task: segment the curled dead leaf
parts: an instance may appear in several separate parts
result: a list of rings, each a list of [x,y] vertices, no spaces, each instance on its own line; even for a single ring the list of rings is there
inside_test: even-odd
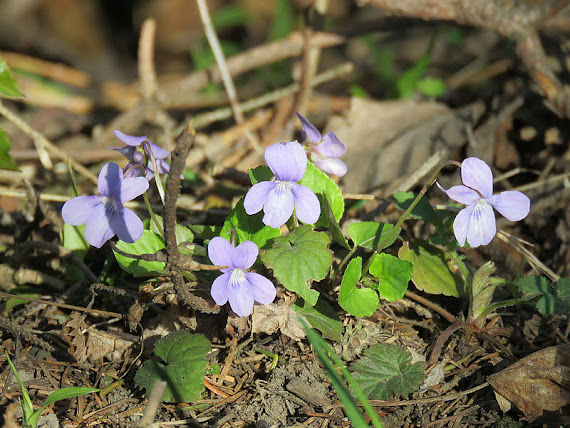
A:
[[[532,421],[543,415],[543,410],[552,411],[557,411],[570,404],[570,346],[565,344],[542,349],[522,359],[498,373],[488,376],[488,383],[501,395],[517,406],[525,415],[527,420]]]

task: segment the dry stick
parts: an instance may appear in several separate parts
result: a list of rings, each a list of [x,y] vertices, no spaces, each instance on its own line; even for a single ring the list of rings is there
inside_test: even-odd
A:
[[[148,399],[148,403],[145,409],[143,416],[140,420],[138,424],[138,428],[149,428],[154,421],[159,407],[162,401],[162,398],[167,385],[166,381],[160,379],[156,379],[152,388],[151,393]]]
[[[213,266],[205,266],[195,262],[190,258],[182,258],[178,249],[175,230],[176,224],[176,203],[180,190],[181,175],[185,166],[186,159],[196,135],[195,131],[190,125],[178,137],[175,149],[172,153],[172,159],[170,171],[166,182],[164,212],[163,222],[165,243],[165,249],[167,256],[166,270],[168,270],[175,289],[179,297],[189,306],[204,312],[214,313],[219,311],[219,307],[215,306],[213,307],[204,299],[190,293],[187,288],[182,272],[183,270],[188,271],[206,268],[215,269],[220,268]]]
[[[154,60],[154,50],[156,30],[156,20],[153,18],[147,18],[142,25],[138,49],[138,67],[139,79],[143,96],[146,101],[155,102],[154,98],[158,93],[158,82],[155,69]],[[174,122],[162,108],[159,108],[150,120],[155,122],[163,128],[165,139],[164,144],[168,151],[171,151],[173,147],[171,136]]]
[[[428,307],[436,312],[442,316],[451,323],[455,323],[458,321],[456,317],[438,305],[410,291],[405,292],[405,296],[410,298]]]
[[[139,79],[143,96],[147,100],[155,94],[158,88],[157,79],[154,64],[154,43],[156,31],[156,20],[153,18],[147,18],[143,23],[141,30],[138,49],[138,67]]]
[[[58,303],[40,299],[30,298],[19,295],[1,292],[0,293],[0,297],[3,298],[9,299],[11,298],[24,300],[26,301],[44,304],[61,308],[90,313],[90,314],[114,318],[123,319],[125,315],[117,313],[108,311],[92,309],[85,308],[68,304]]]
[[[239,104],[237,93],[216,33],[213,26],[205,0],[196,0],[207,39],[215,58],[220,71],[223,82],[236,122],[241,125],[244,121],[244,116]],[[255,151],[261,156],[263,156],[263,152],[257,139],[246,127],[242,127],[245,134]]]
[[[54,156],[63,161],[70,162],[71,167],[97,185],[97,177],[81,164],[58,147],[39,132],[30,127],[20,116],[10,110],[0,101],[0,113],[17,126],[22,131],[33,139],[35,145],[42,165],[47,169],[52,169],[53,165],[47,151],[51,152]]]
[[[557,14],[569,4],[570,0],[549,0],[541,2],[535,2],[535,7],[528,7],[528,2],[505,2],[501,0],[401,0],[397,2],[390,0],[360,0],[361,5],[370,4],[379,9],[398,15],[414,17],[426,20],[430,19],[455,21],[459,23],[488,29],[499,32],[503,36],[509,38],[517,45],[516,49],[519,56],[529,71],[532,77],[542,90],[554,108],[557,113],[570,116],[570,102],[556,76],[552,66],[545,53],[536,30],[543,21]]]

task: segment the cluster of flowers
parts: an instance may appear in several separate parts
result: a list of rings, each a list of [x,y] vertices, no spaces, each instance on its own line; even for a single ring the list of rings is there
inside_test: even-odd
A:
[[[138,216],[122,204],[145,193],[155,173],[166,174],[170,170],[165,160],[170,154],[144,137],[129,136],[115,130],[115,135],[128,146],[114,149],[119,151],[130,161],[123,171],[115,162],[104,165],[98,177],[99,196],[79,196],[65,203],[62,209],[62,216],[65,222],[75,226],[86,224],[85,237],[90,244],[99,248],[116,234],[123,242],[133,243],[143,235],[143,225]],[[274,144],[266,149],[265,159],[274,176],[271,180],[257,183],[246,193],[244,207],[249,216],[264,210],[263,223],[275,229],[284,225],[294,213],[302,223],[314,224],[320,216],[320,202],[311,188],[299,184],[305,173],[309,156],[315,165],[327,173],[341,177],[347,172],[346,165],[338,158],[346,152],[346,146],[331,132],[322,137],[318,130],[304,117],[297,113],[303,126],[302,132],[307,148],[296,142]],[[451,198],[467,206],[458,213],[453,225],[455,235],[461,246],[467,242],[473,247],[488,244],[497,233],[493,207],[509,220],[518,221],[527,216],[531,202],[522,192],[508,191],[494,196],[492,172],[486,163],[476,158],[468,158],[462,164],[461,173],[463,184],[446,190],[438,185]],[[272,282],[259,274],[247,271],[256,261],[259,250],[253,241],[245,241],[235,247],[222,237],[214,237],[208,245],[208,256],[215,265],[226,267],[212,285],[211,294],[218,306],[229,302],[232,309],[238,316],[247,316],[252,312],[254,303],[269,304],[275,299],[276,289]]]

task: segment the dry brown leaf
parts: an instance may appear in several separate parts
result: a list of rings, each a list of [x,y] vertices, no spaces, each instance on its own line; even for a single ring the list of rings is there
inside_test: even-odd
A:
[[[272,334],[279,331],[296,341],[299,341],[305,337],[305,333],[303,327],[294,319],[300,315],[291,309],[291,304],[285,301],[281,300],[277,303],[254,306],[252,317],[252,333],[258,333],[262,332],[268,334]]]
[[[114,357],[120,358],[120,352],[125,350],[131,346],[134,342],[126,339],[115,334],[94,329],[89,329],[88,325],[84,322],[85,317],[77,312],[73,312],[63,328],[62,333],[63,338],[69,343],[70,347],[68,351],[79,363],[83,363],[88,360],[95,361],[112,353],[119,351]]]
[[[497,392],[517,406],[525,415],[527,420],[532,421],[541,416],[544,410],[551,411],[558,411],[563,407],[570,404],[570,345],[564,344],[543,349],[524,358],[500,372],[488,377],[488,382]]]
[[[347,146],[347,151],[342,159],[347,165],[348,171],[343,180],[345,191],[349,193],[361,193],[377,188],[397,188],[397,182],[415,172],[436,151],[445,150],[447,156],[465,141],[465,124],[472,122],[469,116],[477,118],[484,109],[478,105],[468,106],[465,110],[455,111],[443,104],[432,102],[418,102],[410,100],[381,101],[353,98],[347,118],[332,117],[326,131],[334,131]]]
[[[67,321],[64,325],[62,331],[62,337],[70,346],[68,352],[80,363],[87,361],[86,350],[86,338],[83,333],[87,328],[87,325],[84,320],[84,317],[78,312],[72,312],[72,313]]]

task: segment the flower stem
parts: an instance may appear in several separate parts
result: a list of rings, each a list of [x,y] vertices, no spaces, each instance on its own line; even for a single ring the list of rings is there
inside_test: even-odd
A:
[[[148,146],[146,148],[149,154],[150,159],[152,163],[154,171],[155,179],[156,186],[162,202],[164,206],[165,199],[165,195],[164,190],[161,179],[160,180],[160,175],[158,172],[158,166],[156,160],[148,142],[145,141],[143,144],[147,144]]]
[[[147,195],[146,192],[143,194],[143,198],[148,211],[151,217],[151,221],[153,222],[159,233],[164,238],[164,234],[162,225],[154,213]]]
[[[452,161],[447,161],[438,167],[434,172],[429,182],[422,189],[394,226],[390,232],[382,242],[379,248],[383,249],[386,244],[395,238],[395,236],[400,232],[400,228],[403,223],[408,217],[414,208],[425,194],[430,187],[434,184],[442,169],[449,164],[456,164]]]

